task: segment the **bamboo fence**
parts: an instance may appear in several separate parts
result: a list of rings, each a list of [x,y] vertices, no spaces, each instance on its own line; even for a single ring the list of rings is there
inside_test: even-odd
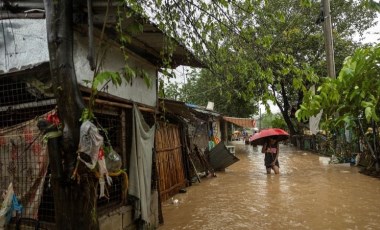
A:
[[[179,127],[176,125],[164,123],[160,123],[159,128],[156,132],[156,160],[157,164],[156,164],[158,175],[158,179],[159,187],[160,191],[161,201],[164,201],[168,199],[172,196],[178,193],[180,189],[186,186],[186,181],[184,171],[183,161],[181,140]]]

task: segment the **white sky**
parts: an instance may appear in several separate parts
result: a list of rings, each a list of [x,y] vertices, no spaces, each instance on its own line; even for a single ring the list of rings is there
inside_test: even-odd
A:
[[[363,37],[362,43],[380,43],[380,13],[378,13],[377,21],[377,25],[374,27],[367,30]]]

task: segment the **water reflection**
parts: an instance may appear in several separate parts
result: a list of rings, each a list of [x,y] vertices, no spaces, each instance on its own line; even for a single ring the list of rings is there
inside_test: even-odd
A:
[[[328,165],[325,159],[314,154],[298,150],[285,146],[281,146],[279,159],[280,163],[280,175],[267,175],[264,164],[264,156],[260,148],[254,148],[248,145],[241,144],[236,146],[236,153],[240,161],[231,166],[224,172],[218,172],[216,178],[204,178],[201,183],[188,188],[188,192],[184,194],[178,194],[175,198],[179,200],[178,205],[173,205],[168,202],[164,203],[163,211],[165,223],[159,229],[249,229],[379,229],[380,221],[378,209],[380,205],[380,180],[359,174],[357,168],[346,165]]]

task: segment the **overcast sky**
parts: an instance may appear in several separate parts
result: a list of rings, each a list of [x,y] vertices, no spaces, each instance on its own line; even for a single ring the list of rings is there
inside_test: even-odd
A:
[[[377,25],[374,27],[368,30],[367,31],[364,35],[364,40],[361,42],[366,43],[380,43],[380,14],[378,14],[377,21]]]

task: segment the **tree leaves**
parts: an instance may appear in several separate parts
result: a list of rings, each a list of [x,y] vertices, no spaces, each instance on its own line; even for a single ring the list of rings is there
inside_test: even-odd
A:
[[[345,60],[344,65],[337,79],[326,79],[324,83],[318,88],[318,95],[306,97],[300,109],[297,113],[298,119],[302,120],[317,114],[322,108],[328,116],[336,115],[336,111],[339,111],[339,116],[335,117],[336,121],[347,119],[347,117],[359,117],[364,116],[369,123],[372,119],[378,123],[379,119],[378,115],[380,102],[380,73],[380,45],[373,47],[357,49],[353,56],[349,57]]]
[[[92,84],[92,89],[96,89],[100,86],[106,84],[108,84],[108,82],[112,82],[115,86],[117,86],[121,85],[122,79],[120,76],[121,75],[117,72],[107,71],[103,71],[105,72],[101,72],[95,76],[95,77]]]
[[[312,0],[301,0],[301,5],[304,7],[311,7],[312,5]]]
[[[188,47],[208,68],[213,76],[206,75],[213,81],[206,84],[203,79],[197,78],[202,82],[190,86],[198,85],[199,89],[192,89],[208,92],[203,86],[207,85],[209,90],[220,84],[227,85],[227,89],[219,88],[215,91],[224,91],[224,103],[236,103],[231,99],[236,98],[246,101],[258,101],[270,99],[275,99],[277,103],[282,109],[284,117],[288,115],[292,107],[296,107],[301,103],[303,96],[308,94],[307,89],[312,85],[326,84],[330,90],[338,90],[330,82],[318,79],[327,75],[324,50],[323,31],[320,25],[315,24],[315,20],[320,13],[320,1],[302,0],[253,1],[203,0],[179,0],[149,1],[145,5],[143,1],[133,0],[127,1],[141,4],[152,13],[152,17],[159,22],[160,28]],[[373,24],[374,13],[356,2],[341,0],[331,2],[334,21],[334,36],[336,68],[340,69],[345,57],[351,54],[356,46],[351,36],[355,31],[360,31]],[[314,102],[316,107],[324,100],[333,105],[337,101],[351,97],[354,101],[356,95],[362,95],[358,92],[348,95],[332,94],[322,91],[318,103]],[[357,67],[353,69],[345,69],[344,75],[355,74],[354,69],[360,71]],[[243,87],[233,90],[229,88],[236,87]],[[331,100],[325,99],[331,96]]]
[[[380,2],[376,2],[373,0],[365,0],[365,4],[368,5],[366,6],[372,9],[374,9],[379,12],[380,12]]]

